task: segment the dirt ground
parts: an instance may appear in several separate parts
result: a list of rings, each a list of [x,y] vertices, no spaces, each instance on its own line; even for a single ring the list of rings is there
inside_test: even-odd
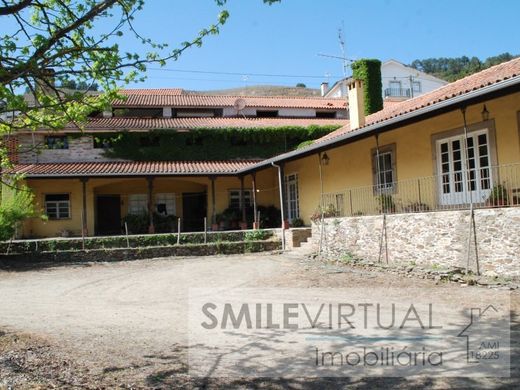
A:
[[[215,388],[225,386],[248,388],[338,388],[345,387],[359,389],[392,388],[518,388],[520,381],[520,293],[511,292],[513,322],[511,327],[512,357],[512,378],[438,378],[424,377],[402,378],[373,378],[247,380],[190,378],[188,374],[186,328],[188,288],[193,287],[213,287],[220,291],[240,287],[356,287],[363,293],[372,286],[392,287],[421,286],[437,289],[445,299],[475,301],[481,293],[492,294],[494,290],[478,287],[461,287],[453,283],[444,283],[437,285],[433,281],[387,274],[381,271],[359,269],[346,265],[329,264],[292,254],[256,254],[249,255],[196,258],[156,259],[129,262],[88,264],[5,271],[0,272],[0,388],[50,388],[54,387],[77,388]]]

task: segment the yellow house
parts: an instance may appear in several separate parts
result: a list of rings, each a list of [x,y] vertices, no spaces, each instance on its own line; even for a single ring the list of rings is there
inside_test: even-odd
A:
[[[519,206],[520,199],[520,59],[515,59],[452,83],[417,98],[389,105],[377,113],[364,117],[360,82],[352,83],[349,88],[350,123],[317,141],[307,148],[283,154],[257,164],[253,169],[259,170],[276,164],[283,167],[284,172],[296,179],[295,192],[285,194],[288,217],[300,216],[309,225],[312,216],[321,217],[321,208],[326,216],[349,216],[459,209],[469,208],[472,203],[476,207]]]
[[[198,230],[204,217],[213,225],[218,215],[235,200],[243,216],[246,197],[252,205],[273,205],[280,208],[284,219],[290,222],[300,219],[309,226],[312,219],[333,216],[351,216],[443,210],[520,205],[520,59],[515,59],[449,84],[424,95],[403,102],[386,104],[383,110],[365,117],[360,82],[349,85],[349,121],[342,117],[318,116],[319,108],[314,107],[314,117],[303,119],[296,114],[294,118],[262,118],[267,121],[288,120],[308,125],[313,123],[342,124],[341,128],[304,147],[262,160],[243,160],[194,162],[172,161],[165,162],[105,161],[59,162],[18,164],[13,171],[24,174],[27,185],[34,190],[39,206],[54,216],[63,214],[64,218],[28,221],[24,227],[24,236],[53,236],[64,230],[94,234],[120,233],[121,218],[134,208],[171,210],[184,221],[183,230]],[[196,121],[207,120],[208,112],[198,111]],[[240,107],[243,102],[230,102]],[[209,118],[216,122],[225,118]]]

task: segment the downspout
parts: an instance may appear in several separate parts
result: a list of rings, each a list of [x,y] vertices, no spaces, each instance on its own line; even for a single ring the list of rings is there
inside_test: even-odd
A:
[[[283,181],[281,167],[273,162],[271,162],[272,166],[277,168],[278,170],[279,192],[280,198],[281,222],[282,242],[282,249],[284,252],[286,248],[285,235],[285,223],[284,225],[285,217],[284,209],[283,188]]]

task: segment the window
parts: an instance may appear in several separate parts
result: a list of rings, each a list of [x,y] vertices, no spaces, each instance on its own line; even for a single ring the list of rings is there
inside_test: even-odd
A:
[[[336,118],[336,111],[317,111],[316,114],[316,118]]]
[[[439,188],[441,204],[445,205],[469,203],[470,197],[477,202],[484,201],[489,195],[492,185],[489,139],[488,129],[469,133],[464,146],[464,135],[459,135],[443,139],[437,140],[437,157],[439,177]]]
[[[261,111],[257,110],[256,116],[259,117],[278,117],[278,112],[277,110],[269,111]]]
[[[46,194],[45,197],[45,213],[50,220],[70,219],[70,198],[69,194]]]
[[[381,192],[395,192],[396,173],[395,164],[396,157],[395,156],[395,144],[390,145],[379,148],[379,156],[377,150],[373,150],[372,161],[374,177],[374,189],[376,193]]]
[[[111,137],[103,136],[95,136],[94,134],[93,139],[93,147],[96,149],[108,149],[112,147],[113,145],[113,140]]]
[[[397,91],[401,89],[401,82],[399,81],[390,81],[389,84],[389,88],[393,90]]]
[[[229,193],[229,208],[236,209],[240,210],[241,208],[241,195],[240,197],[241,191],[239,190],[230,190]],[[245,206],[247,207],[252,205],[252,191],[250,190],[244,190],[244,196]]]
[[[136,215],[145,214],[148,212],[148,198],[147,194],[129,194],[128,209],[128,214]]]
[[[285,181],[286,185],[287,203],[287,207],[288,219],[291,223],[295,219],[299,218],[299,202],[298,179],[298,175],[296,174],[286,175]]]
[[[194,108],[179,108],[174,111],[174,116],[179,117],[223,117],[223,109],[216,109]]]
[[[176,216],[176,202],[175,193],[157,193],[156,196],[156,203],[155,201],[156,212],[161,215],[170,216]]]
[[[185,145],[188,146],[201,146],[204,144],[204,140],[203,137],[199,136],[194,136],[190,137],[187,137],[185,140]]]
[[[113,117],[132,117],[153,118],[158,118],[163,117],[163,111],[162,107],[160,108],[117,108],[113,109]]]
[[[155,147],[160,146],[160,137],[156,136],[143,136],[142,138],[141,136],[139,140],[141,148],[142,147]]]
[[[419,81],[413,81],[412,86],[413,84],[413,92],[416,93],[420,93],[421,91],[421,82]]]
[[[46,137],[45,138],[45,142],[48,149],[67,149],[69,148],[67,136],[48,136]]]

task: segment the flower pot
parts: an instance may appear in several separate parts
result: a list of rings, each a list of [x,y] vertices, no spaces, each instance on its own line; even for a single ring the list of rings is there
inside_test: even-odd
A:
[[[219,229],[219,224],[214,223],[214,224],[211,225],[211,230],[214,231],[218,231]]]
[[[283,229],[289,229],[290,225],[288,220],[284,220],[283,225]]]
[[[253,229],[256,230],[260,229],[260,222],[253,222]]]
[[[247,230],[247,222],[240,222],[239,225],[241,230]]]

